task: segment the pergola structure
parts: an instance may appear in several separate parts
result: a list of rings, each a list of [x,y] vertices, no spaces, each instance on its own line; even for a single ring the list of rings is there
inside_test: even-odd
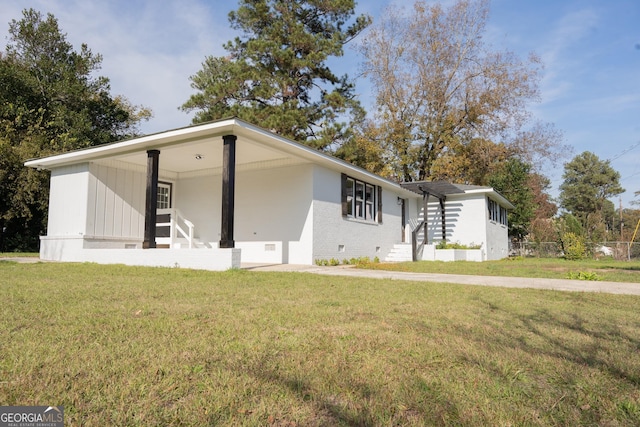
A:
[[[427,181],[416,182],[402,183],[401,186],[406,189],[410,190],[422,196],[424,217],[423,222],[420,226],[417,227],[418,229],[426,223],[427,219],[427,208],[431,195],[439,200],[441,216],[442,241],[446,239],[446,227],[445,204],[447,195],[465,193],[459,187],[445,181],[435,181],[431,182]],[[423,244],[427,244],[428,240],[427,233],[425,233]]]

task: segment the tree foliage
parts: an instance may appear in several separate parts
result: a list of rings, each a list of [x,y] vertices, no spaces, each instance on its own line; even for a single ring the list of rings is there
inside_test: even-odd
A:
[[[549,195],[549,190],[551,186],[550,180],[546,177],[537,172],[533,172],[529,174],[528,184],[532,191],[534,196],[534,203],[536,207],[534,214],[534,219],[548,219],[554,217],[558,211],[558,207]]]
[[[355,2],[351,0],[310,1],[306,0],[241,0],[238,10],[230,12],[229,19],[233,28],[243,34],[223,46],[230,54],[224,57],[207,57],[202,65],[202,69],[190,78],[193,88],[197,91],[181,108],[186,111],[196,110],[194,124],[235,115],[285,136],[324,150],[352,138],[350,125],[339,121],[351,114],[362,116],[361,108],[355,97],[353,84],[346,75],[338,78],[327,66],[327,58],[343,56],[344,45],[361,32],[371,21],[367,16],[354,17]]]
[[[622,241],[630,241],[633,237],[635,242],[640,241],[640,232],[638,232],[636,227],[640,228],[640,210],[630,208],[626,208],[621,211],[616,212],[614,225],[613,226],[616,233],[616,239]],[[620,235],[620,231],[622,231],[622,235]]]
[[[25,160],[70,150],[111,142],[138,133],[137,126],[140,121],[150,118],[150,110],[133,105],[124,97],[111,97],[108,78],[93,76],[100,67],[102,56],[93,54],[85,44],[76,52],[59,28],[56,18],[49,13],[46,17],[32,9],[24,9],[22,20],[12,20],[9,29],[9,42],[0,59],[0,229],[7,227],[2,240],[6,250],[35,250],[38,245],[38,235],[44,232],[48,198],[48,173],[22,167]]]
[[[482,40],[489,10],[488,0],[460,0],[448,8],[417,1],[409,14],[399,9],[388,9],[381,20],[371,27],[358,48],[365,58],[364,72],[371,80],[375,90],[377,111],[372,124],[367,127],[372,139],[382,144],[382,162],[392,165],[396,179],[406,181],[425,180],[446,170],[439,158],[445,157],[445,163],[464,161],[451,167],[463,169],[465,159],[459,157],[465,146],[478,141],[498,141],[512,146],[527,163],[534,164],[540,156],[548,158],[560,148],[560,134],[549,124],[536,124],[528,128],[530,116],[526,106],[537,99],[541,64],[534,54],[524,61],[510,52],[492,50]]]
[[[593,153],[587,151],[578,155],[564,166],[563,182],[560,187],[560,203],[563,208],[575,216],[590,235],[598,229],[597,225],[603,223],[605,217],[612,218],[614,209],[612,203],[606,199],[626,191],[619,184],[620,174],[611,167],[608,161],[601,160]]]
[[[508,217],[509,236],[517,240],[523,240],[529,233],[529,226],[535,214],[536,206],[534,201],[535,195],[530,186],[530,165],[527,164],[517,159],[513,158],[501,164],[501,169],[497,171],[488,179],[488,184],[508,199],[516,208],[509,212]]]
[[[475,138],[465,144],[457,141],[452,143],[450,147],[433,162],[430,178],[434,180],[444,180],[475,185],[489,185],[489,180],[491,176],[502,172],[504,168],[509,166],[504,164],[512,159],[517,160],[509,148],[503,144],[498,144],[482,138]]]

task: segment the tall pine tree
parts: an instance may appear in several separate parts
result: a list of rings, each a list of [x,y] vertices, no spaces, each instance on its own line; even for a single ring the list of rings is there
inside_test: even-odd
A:
[[[351,0],[240,0],[239,9],[228,14],[232,28],[240,31],[242,36],[223,45],[230,55],[222,57],[207,57],[202,65],[202,69],[190,78],[193,88],[197,91],[181,108],[186,111],[196,110],[194,123],[235,116],[260,125],[277,133],[320,149],[333,148],[351,137],[350,115],[362,117],[360,104],[355,97],[353,84],[346,75],[338,77],[327,66],[328,58],[342,56],[345,44],[358,35],[371,22],[368,16],[354,17],[355,2]]]
[[[563,178],[563,182],[560,186],[560,205],[567,211],[574,215],[592,238],[601,237],[593,235],[600,225],[604,224],[605,216],[611,217],[613,211],[611,202],[606,199],[622,193],[626,191],[620,186],[620,174],[611,167],[609,161],[603,160],[593,153],[586,151],[576,156],[569,162],[565,164]]]

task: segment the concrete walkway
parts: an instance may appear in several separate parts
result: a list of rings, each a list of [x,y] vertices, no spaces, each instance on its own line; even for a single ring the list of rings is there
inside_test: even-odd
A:
[[[501,287],[543,289],[565,291],[596,292],[617,294],[640,295],[640,283],[631,283],[558,279],[528,278],[513,277],[481,276],[429,273],[412,273],[392,271],[358,269],[351,266],[344,266],[328,267],[301,265],[271,265],[245,264],[242,268],[254,271],[292,271],[333,276],[339,276],[358,277],[376,279],[421,281]]]

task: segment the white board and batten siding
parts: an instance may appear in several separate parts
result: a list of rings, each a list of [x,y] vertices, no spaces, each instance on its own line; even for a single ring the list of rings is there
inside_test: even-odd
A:
[[[127,169],[123,169],[92,163],[90,166],[89,185],[89,198],[87,208],[87,217],[86,234],[88,238],[105,241],[128,239],[142,241],[144,234],[144,215],[146,192],[146,176],[144,172]]]
[[[72,237],[80,237],[84,235],[87,218],[87,210],[89,171],[89,164],[87,163],[56,168],[51,171],[48,225],[47,230],[49,236]]]
[[[114,168],[92,163],[84,163],[52,169],[50,185],[50,205],[48,223],[47,239],[63,238],[68,239],[82,239],[84,247],[102,247],[125,248],[126,244],[139,245],[144,237],[145,174],[136,171]]]
[[[240,267],[240,249],[192,249],[171,250],[163,249],[133,250],[141,248],[144,231],[144,207],[146,195],[146,174],[133,168],[126,169],[91,163],[84,163],[52,169],[50,185],[51,195],[48,235],[41,238],[40,254],[42,259],[71,262],[94,262],[104,264],[119,264],[164,267],[176,267],[225,270],[231,267]]]

